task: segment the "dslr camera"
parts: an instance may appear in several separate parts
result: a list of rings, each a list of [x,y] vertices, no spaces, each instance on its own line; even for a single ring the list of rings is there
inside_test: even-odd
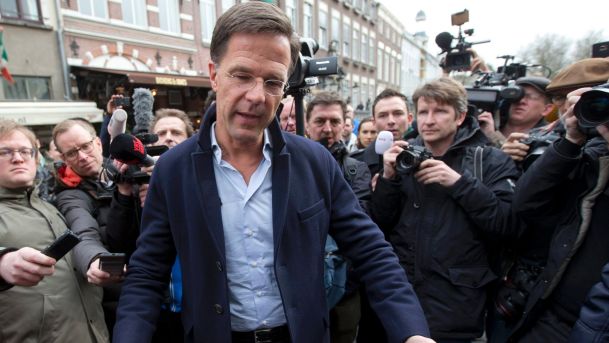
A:
[[[498,291],[494,303],[497,311],[507,322],[514,323],[522,317],[530,292],[535,285],[537,280],[543,269],[541,266],[519,262],[516,263],[506,276],[503,278],[501,286]]]
[[[550,145],[560,137],[557,133],[553,132],[544,133],[537,131],[532,131],[527,139],[522,140],[521,143],[528,145],[529,149],[525,157],[522,162],[522,168],[526,171],[535,160],[539,157],[547,150]]]
[[[396,171],[401,175],[409,175],[418,169],[421,163],[426,160],[433,158],[432,153],[424,147],[420,146],[414,146],[410,145],[400,152],[396,158]]]
[[[586,133],[599,125],[605,124],[609,122],[609,83],[608,83],[594,87],[583,93],[574,108],[574,115],[577,117],[579,126]]]

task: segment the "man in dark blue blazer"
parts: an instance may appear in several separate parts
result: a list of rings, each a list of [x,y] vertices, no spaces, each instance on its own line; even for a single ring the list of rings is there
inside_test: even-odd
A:
[[[323,278],[325,240],[328,232],[334,237],[344,255],[351,259],[392,342],[430,342],[427,325],[418,301],[397,259],[379,229],[363,212],[334,159],[322,145],[294,135],[282,133],[274,116],[285,88],[285,83],[298,57],[299,45],[288,19],[278,7],[261,2],[248,2],[231,7],[218,21],[211,44],[210,80],[217,95],[216,105],[207,112],[199,133],[164,154],[154,169],[144,208],[141,234],[130,262],[120,302],[114,334],[114,342],[147,342],[153,334],[168,277],[177,252],[183,271],[183,307],[182,316],[186,342],[327,342],[329,325]]]

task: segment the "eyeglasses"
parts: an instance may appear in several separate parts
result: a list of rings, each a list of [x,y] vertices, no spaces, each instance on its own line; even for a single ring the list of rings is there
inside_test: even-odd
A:
[[[78,146],[75,148],[68,151],[64,153],[62,153],[63,156],[66,161],[71,161],[75,160],[78,156],[79,151],[81,151],[86,154],[91,153],[93,149],[94,144],[93,143],[95,139],[96,138],[92,138],[91,140]]]
[[[248,91],[254,88],[257,84],[257,78],[253,75],[244,72],[240,72],[230,73],[226,72],[224,73],[228,78],[228,79],[233,85],[239,89],[244,91]],[[273,96],[280,96],[284,93],[287,88],[285,82],[278,80],[269,79],[267,80],[263,80],[263,89],[266,94]]]
[[[0,148],[0,159],[5,160],[11,160],[16,152],[17,153],[18,153],[23,160],[28,161],[32,159],[36,154],[37,153],[37,149],[31,148],[21,148],[17,149],[5,148]]]
[[[536,100],[541,100],[543,96],[538,94],[530,93],[525,93],[524,95],[524,99],[529,100],[538,101]]]

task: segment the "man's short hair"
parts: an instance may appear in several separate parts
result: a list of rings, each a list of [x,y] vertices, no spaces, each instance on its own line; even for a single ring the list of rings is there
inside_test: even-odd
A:
[[[462,113],[467,113],[467,92],[462,84],[448,77],[443,77],[429,82],[418,88],[413,95],[413,100],[415,108],[418,112],[417,103],[420,98],[424,98],[429,100],[433,100],[439,104],[452,106],[455,110],[455,115],[458,116]]]
[[[79,125],[80,126],[90,133],[92,138],[95,138],[97,135],[96,131],[93,125],[89,121],[79,118],[69,119],[63,121],[59,123],[53,128],[52,135],[53,140],[56,147],[58,151],[63,153],[60,147],[57,143],[57,136],[58,136],[66,132],[74,126]]]
[[[181,120],[185,124],[187,137],[191,137],[194,132],[193,126],[191,120],[185,112],[178,109],[166,108],[156,110],[155,115],[150,127],[151,127],[153,131],[155,127],[159,120],[164,118],[171,117],[175,117]]]
[[[310,120],[311,114],[315,106],[321,105],[322,106],[338,105],[341,107],[343,123],[345,119],[345,114],[347,110],[345,102],[336,93],[330,92],[324,92],[317,93],[313,100],[308,103],[306,111],[306,119],[307,123]]]
[[[299,57],[300,47],[299,39],[292,27],[290,20],[287,16],[278,6],[259,1],[251,1],[234,5],[219,18],[215,26],[212,36],[210,51],[211,60],[218,65],[226,52],[229,40],[233,34],[242,33],[254,34],[259,33],[267,33],[283,35],[288,38],[290,42],[291,62],[288,72],[291,73]]]
[[[28,140],[30,141],[32,148],[36,149],[37,147],[35,134],[28,128],[24,126],[19,124],[12,120],[0,119],[0,139],[3,139],[15,131],[20,132],[25,135]]]
[[[400,92],[394,89],[389,88],[385,89],[381,92],[381,93],[376,96],[372,105],[372,117],[375,118],[375,108],[378,102],[384,99],[395,97],[397,97],[401,98],[404,102],[406,106],[406,110],[408,111],[408,100],[406,96]]]

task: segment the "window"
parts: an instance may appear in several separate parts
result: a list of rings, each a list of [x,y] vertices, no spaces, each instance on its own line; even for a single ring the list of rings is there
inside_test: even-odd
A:
[[[383,66],[384,64],[384,69],[383,80],[388,82],[389,81],[390,67],[391,67],[390,62],[390,57],[388,52],[385,52],[384,55],[384,61]]]
[[[2,0],[0,3],[0,13],[2,17],[18,19],[30,21],[41,22],[42,18],[40,10],[40,5],[39,0]]]
[[[368,37],[367,33],[363,32],[362,35],[362,44],[361,55],[361,59],[363,63],[367,64],[369,63],[368,52],[369,54],[368,41]]]
[[[318,21],[319,21],[319,46],[325,48],[329,47],[328,46],[328,14],[327,10],[320,9]]]
[[[200,5],[201,16],[202,24],[201,22],[202,36],[202,40],[205,42],[211,42],[213,31],[216,21],[216,17],[215,0],[201,0]]]
[[[303,37],[312,37],[313,33],[313,23],[312,11],[313,11],[311,3],[304,3],[304,7],[303,30]]]
[[[298,22],[297,5],[297,1],[295,0],[287,0],[286,3],[286,13],[289,18],[291,23],[292,23],[294,30],[298,31]]]
[[[175,33],[181,33],[180,24],[180,19],[178,5],[178,0],[158,0],[159,19],[160,23],[160,28],[163,30]]]
[[[360,32],[358,28],[354,26],[353,33],[353,60],[358,61],[361,59],[360,52]]]
[[[383,52],[381,47],[379,45],[379,49],[377,51],[377,79],[382,79],[383,73]]]
[[[331,34],[332,40],[336,41],[339,45],[336,46],[338,51],[340,48],[340,34],[341,30],[340,25],[340,13],[336,11],[332,11],[331,26]]]
[[[105,19],[108,15],[107,14],[107,1],[91,0],[78,0],[78,8],[80,13],[87,15]]]
[[[50,77],[44,77],[17,76],[12,75],[15,82],[12,86],[3,78],[2,80],[5,98],[7,100],[51,100],[50,81]]]
[[[344,21],[343,28],[343,55],[348,58],[351,54],[350,50],[351,34],[351,26],[349,21]]]
[[[375,38],[372,34],[374,33],[372,33],[369,40],[369,55],[370,61],[369,59],[369,64],[373,66],[375,65]]]
[[[139,26],[147,26],[147,17],[146,0],[122,0],[122,13],[124,22]]]
[[[222,13],[226,12],[229,8],[235,5],[236,1],[237,0],[222,0]],[[214,6],[215,8],[215,3]],[[215,15],[214,16],[215,18]]]

